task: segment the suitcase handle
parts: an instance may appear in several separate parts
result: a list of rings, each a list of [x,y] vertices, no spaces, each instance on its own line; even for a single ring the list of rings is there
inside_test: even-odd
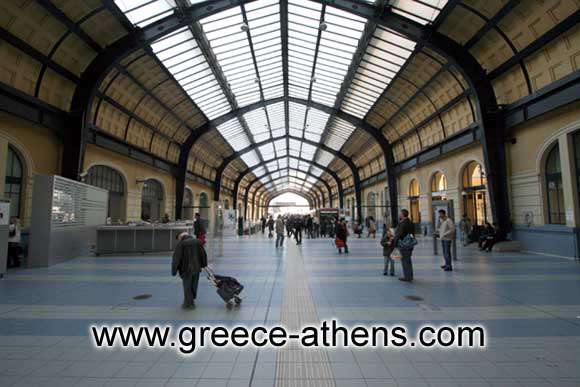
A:
[[[206,275],[207,278],[211,280],[214,279],[215,279],[213,272],[207,267],[202,268],[202,269]]]

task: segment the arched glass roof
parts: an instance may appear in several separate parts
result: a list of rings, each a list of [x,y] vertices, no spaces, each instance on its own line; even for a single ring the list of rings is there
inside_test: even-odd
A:
[[[240,155],[241,160],[250,168],[263,163],[255,172],[259,177],[265,172],[291,167],[317,175],[322,174],[321,170],[301,160],[312,160],[325,167],[333,161],[334,155],[300,139],[323,144],[339,152],[357,128],[345,120],[307,105],[293,102],[287,98],[295,98],[324,105],[363,119],[414,51],[416,44],[398,33],[377,25],[372,21],[337,8],[323,1],[285,0],[283,8],[280,0],[259,0],[244,2],[200,20],[167,35],[150,44],[154,53],[209,120],[258,102],[284,97],[281,101],[252,110],[218,125],[216,129],[236,153],[256,143],[279,138]],[[200,1],[186,0],[114,0],[134,26],[142,27]],[[385,0],[371,2],[422,24],[432,23],[446,4],[447,0]],[[298,180],[289,169],[282,180],[280,173],[260,180],[271,189],[310,189],[313,182]],[[267,163],[263,161],[277,159]]]

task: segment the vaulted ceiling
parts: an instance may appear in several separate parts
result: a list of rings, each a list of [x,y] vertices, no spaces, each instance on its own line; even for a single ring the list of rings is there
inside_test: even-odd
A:
[[[188,9],[204,9],[205,17],[195,18],[168,33],[156,33],[153,39],[124,57],[103,75],[87,118],[92,130],[104,133],[171,163],[178,163],[180,149],[191,133],[210,126],[194,143],[186,168],[191,173],[212,181],[227,160],[222,186],[232,189],[238,180],[242,186],[271,192],[285,190],[337,192],[339,181],[344,189],[354,185],[350,159],[362,180],[386,170],[383,149],[364,126],[376,129],[392,146],[395,162],[400,162],[477,124],[475,96],[457,66],[429,48],[377,23],[377,17],[390,13],[442,33],[469,51],[490,75],[499,103],[510,104],[577,70],[578,15],[579,3],[574,0],[521,1],[517,0],[412,0],[344,1],[375,12],[366,16],[359,12],[350,12],[339,2],[296,0],[212,1],[202,3],[190,0],[13,0],[0,3],[0,82],[68,113],[76,88],[90,63],[115,42],[140,30],[144,31],[175,14],[187,21]],[[562,39],[542,50],[533,47],[558,28]]]

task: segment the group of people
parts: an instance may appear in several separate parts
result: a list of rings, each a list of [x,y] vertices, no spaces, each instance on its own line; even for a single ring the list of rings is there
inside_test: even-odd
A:
[[[414,247],[417,243],[414,237],[415,227],[410,218],[408,210],[404,209],[400,211],[399,222],[394,234],[385,225],[383,234],[380,243],[383,248],[384,264],[383,275],[395,276],[394,254],[396,249],[401,262],[403,275],[399,280],[409,282],[413,282],[413,274],[412,255]],[[441,267],[441,269],[448,272],[453,270],[452,263],[452,243],[455,238],[455,225],[452,219],[448,217],[446,211],[442,209],[438,211],[439,219],[439,226],[437,233],[441,240],[444,259],[444,263]]]
[[[483,251],[490,252],[498,239],[497,226],[495,223],[493,225],[488,222],[485,222],[483,227],[479,226],[473,226],[467,214],[464,214],[460,222],[459,226],[461,233],[461,241],[464,247],[473,242],[477,242],[480,250]]]
[[[280,238],[280,234],[282,234],[280,245],[281,247],[284,237],[284,230],[286,231],[286,235],[289,239],[292,235],[295,239],[297,244],[301,244],[303,233],[310,239],[316,238],[321,235],[321,226],[319,218],[317,216],[307,215],[306,216],[300,215],[278,215],[275,221],[271,214],[267,219],[263,216],[261,220],[262,231],[263,235],[268,228],[268,238],[274,238],[274,231],[276,231],[278,241]],[[282,225],[280,225],[278,221],[279,219]]]
[[[353,225],[353,232],[360,238],[362,237],[365,226],[367,230],[367,238],[373,237],[373,239],[376,238],[377,227],[376,222],[373,216],[369,216],[365,218],[364,224],[359,220],[355,221]]]

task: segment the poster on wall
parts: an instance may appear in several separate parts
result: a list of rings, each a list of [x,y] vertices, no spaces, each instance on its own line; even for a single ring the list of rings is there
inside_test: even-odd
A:
[[[0,201],[0,225],[7,225],[9,224],[10,212],[10,202],[8,201]]]

